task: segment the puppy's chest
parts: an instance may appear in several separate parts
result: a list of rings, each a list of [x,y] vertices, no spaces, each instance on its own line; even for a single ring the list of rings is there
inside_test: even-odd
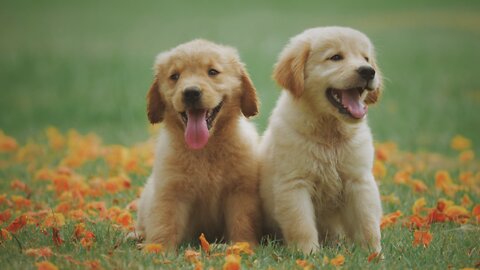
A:
[[[192,156],[176,157],[170,160],[169,171],[174,171],[174,174],[178,176],[179,180],[185,183],[188,188],[192,190],[192,193],[206,193],[208,194],[222,192],[230,187],[235,185],[239,178],[240,173],[238,169],[239,164],[236,164],[223,156],[221,153],[216,155],[202,156]]]
[[[347,180],[342,172],[342,164],[348,161],[341,149],[328,147],[318,146],[311,150],[310,154],[313,161],[309,170],[309,179],[312,184],[312,193],[314,202],[318,205],[321,205],[322,208],[335,209],[341,206],[343,202],[343,191]]]
[[[216,163],[202,162],[192,166],[186,166],[178,172],[183,173],[191,187],[200,190],[204,190],[212,192],[225,188],[228,182],[228,174],[226,168],[221,163],[221,166],[215,165]]]

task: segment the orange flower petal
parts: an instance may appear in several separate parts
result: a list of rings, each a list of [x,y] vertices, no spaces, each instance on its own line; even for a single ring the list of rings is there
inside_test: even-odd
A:
[[[27,218],[26,215],[22,215],[13,220],[13,222],[5,229],[11,233],[15,233],[21,229],[25,226],[27,222]]]
[[[382,230],[383,229],[395,223],[399,217],[403,215],[403,213],[399,210],[398,210],[395,212],[387,214],[382,217],[380,226]]]
[[[425,198],[422,197],[422,198],[417,199],[412,207],[412,211],[414,215],[420,215],[423,210],[425,210],[426,202]]]
[[[85,228],[85,224],[83,223],[78,223],[75,227],[74,231],[74,235],[77,240],[81,238],[84,234],[86,230]]]
[[[11,217],[11,213],[10,209],[6,209],[5,211],[1,212],[0,213],[0,225],[3,221],[4,222],[8,221]]]
[[[38,180],[51,180],[53,178],[54,174],[55,173],[51,170],[47,168],[43,168],[39,170],[35,173],[35,179]]]
[[[102,269],[100,262],[97,260],[88,260],[90,261],[86,261],[82,264],[87,267],[86,268],[90,270],[94,270],[98,269],[98,270]]]
[[[301,267],[305,270],[308,270],[313,268],[313,264],[310,263],[306,260],[297,259],[296,262],[297,265]]]
[[[37,269],[38,270],[58,270],[58,267],[51,263],[52,262],[47,261],[44,261],[36,263]]]
[[[425,192],[429,189],[428,188],[424,182],[420,180],[416,179],[410,182],[411,185],[413,190],[420,193]]]
[[[425,247],[428,247],[433,238],[432,234],[428,231],[415,231],[414,234],[414,238],[413,245],[416,246],[421,244]]]
[[[386,176],[387,172],[387,170],[384,163],[380,160],[375,160],[373,167],[372,172],[376,180],[377,179],[382,179]]]
[[[119,224],[123,226],[121,227],[128,228],[132,225],[132,219],[133,221],[131,214],[127,211],[123,211],[117,216],[116,221]]]
[[[12,181],[10,185],[12,189],[16,189],[27,192],[28,194],[29,189],[27,185],[23,182],[18,179],[16,179]]]
[[[16,208],[29,208],[31,205],[31,201],[22,196],[13,195],[12,194],[11,199],[13,203]]]
[[[412,173],[410,169],[406,169],[408,170],[402,170],[397,172],[394,176],[394,182],[397,184],[408,184],[411,179],[411,173]]]
[[[446,209],[445,210],[445,214],[450,220],[461,223],[464,223],[469,219],[470,215],[469,213],[464,207],[455,205],[453,206],[451,206]]]
[[[480,204],[478,204],[473,208],[472,213],[473,215],[478,217],[479,215],[480,217]]]
[[[12,137],[5,135],[0,129],[0,153],[3,152],[11,152],[17,149],[18,147],[18,145],[15,139]]]
[[[464,172],[460,173],[459,178],[459,179],[462,183],[468,187],[474,186],[475,184],[475,178],[473,172],[469,171]]]
[[[26,250],[25,253],[25,254],[29,256],[40,257],[49,257],[53,255],[53,253],[50,247],[43,247],[41,248],[31,248]]]
[[[405,225],[410,228],[419,228],[423,227],[428,226],[429,222],[429,220],[416,215],[414,215],[409,218],[409,221],[405,222]]]
[[[157,253],[163,252],[164,249],[162,244],[158,243],[149,243],[151,244],[146,244],[143,249],[145,253],[154,253],[159,254]]]
[[[451,141],[451,148],[458,151],[463,150],[469,149],[471,146],[471,141],[465,137],[460,135],[457,135],[453,137]]]
[[[462,200],[461,204],[463,207],[467,207],[471,205],[473,203],[469,196],[466,194],[464,194],[463,198],[462,196]]]
[[[225,262],[223,266],[223,270],[240,270],[241,268],[241,257],[238,255],[232,254],[225,256]]]
[[[340,255],[338,255],[334,258],[330,260],[330,264],[335,266],[339,266],[343,265],[345,261],[345,257],[344,256],[339,254]]]
[[[245,254],[252,255],[254,254],[253,250],[250,248],[250,244],[247,242],[238,242],[233,245],[227,248],[226,252],[227,256],[229,254],[234,254],[239,255],[243,253]]]
[[[466,163],[475,159],[475,152],[474,154],[473,150],[465,150],[467,151],[462,151],[459,155],[459,161],[463,163]]]
[[[61,227],[65,225],[65,218],[63,214],[59,213],[49,213],[45,219],[43,223],[43,226],[46,227]]]
[[[447,218],[445,214],[437,209],[432,209],[428,216],[428,221],[429,223],[440,222],[445,222]]]
[[[199,238],[201,246],[204,252],[206,252],[208,254],[210,251],[210,245],[208,241],[206,239],[204,234],[202,232]]]
[[[437,189],[441,190],[446,194],[449,196],[453,197],[455,194],[459,189],[458,185],[454,184],[452,179],[448,171],[443,170],[436,172],[435,179],[435,185]]]
[[[93,233],[89,232],[89,234],[86,234],[86,236],[80,239],[80,243],[85,249],[89,250],[92,246],[95,239]]]
[[[198,252],[193,250],[187,249],[186,251],[185,249],[184,258],[188,261],[193,262],[197,262],[201,254]]]
[[[61,237],[60,234],[60,230],[58,228],[54,227],[52,227],[52,239],[55,245],[58,246],[62,245],[64,241]]]
[[[379,254],[378,252],[374,252],[370,254],[367,259],[368,262],[372,262],[374,259],[377,263],[378,262]]]
[[[195,267],[194,270],[203,270],[203,266],[202,262],[198,261],[195,263]]]

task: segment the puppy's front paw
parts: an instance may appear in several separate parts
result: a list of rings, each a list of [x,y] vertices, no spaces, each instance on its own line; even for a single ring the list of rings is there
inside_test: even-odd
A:
[[[308,255],[309,254],[316,253],[319,249],[319,244],[314,241],[304,241],[306,242],[301,242],[297,243],[295,247],[299,250]]]

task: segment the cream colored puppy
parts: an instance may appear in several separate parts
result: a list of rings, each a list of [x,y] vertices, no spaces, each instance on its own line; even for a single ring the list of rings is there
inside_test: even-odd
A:
[[[163,244],[170,249],[175,249],[182,242],[197,239],[200,233],[205,233],[208,240],[247,241],[256,245],[260,227],[260,201],[258,191],[258,159],[256,154],[258,145],[258,136],[255,128],[246,118],[258,113],[258,102],[255,89],[235,49],[203,40],[195,40],[158,55],[155,64],[155,79],[148,93],[148,117],[151,123],[163,122],[157,144],[152,175],[147,182],[138,204],[137,232],[144,235],[147,243],[155,242]]]
[[[341,27],[326,27],[307,30],[292,39],[280,55],[272,76],[284,89],[271,116],[268,127],[261,142],[261,191],[267,227],[282,234],[287,244],[307,253],[317,251],[320,243],[343,232],[351,239],[378,252],[381,248],[380,221],[382,213],[379,191],[372,173],[374,151],[371,133],[366,121],[367,105],[377,101],[382,83],[380,73],[375,62],[374,49],[369,39],[362,33],[353,29]]]

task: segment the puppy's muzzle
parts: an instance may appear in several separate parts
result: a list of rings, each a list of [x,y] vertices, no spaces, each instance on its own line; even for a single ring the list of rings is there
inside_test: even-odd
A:
[[[368,66],[361,66],[361,67],[357,69],[357,72],[361,78],[367,81],[367,84],[375,78],[375,71],[372,67]],[[367,90],[374,90],[372,89],[368,89],[367,87]]]
[[[183,94],[183,100],[185,105],[189,108],[196,108],[200,107],[201,103],[201,101],[202,93],[199,87],[195,86],[191,86],[184,89]]]

